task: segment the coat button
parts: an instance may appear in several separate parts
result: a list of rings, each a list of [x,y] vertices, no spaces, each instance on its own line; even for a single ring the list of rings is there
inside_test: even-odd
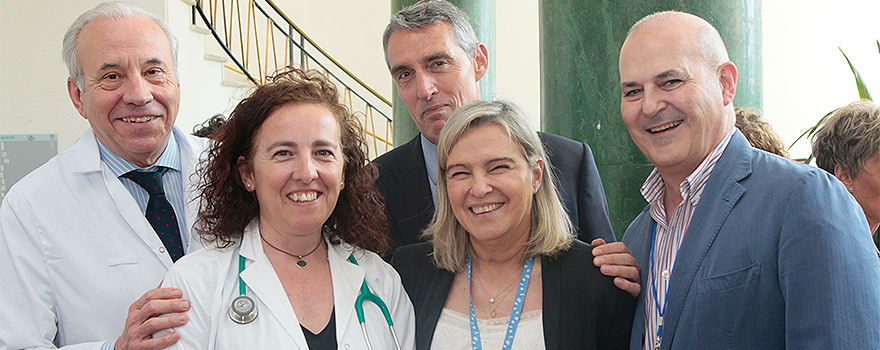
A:
[[[165,253],[166,251],[164,247],[159,247],[159,252],[161,253]]]

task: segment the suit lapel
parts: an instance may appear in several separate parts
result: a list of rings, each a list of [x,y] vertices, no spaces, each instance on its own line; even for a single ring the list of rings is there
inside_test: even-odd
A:
[[[421,145],[421,136],[417,135],[414,139],[405,145],[408,162],[404,166],[391,170],[398,182],[399,187],[392,192],[397,199],[393,202],[398,203],[393,209],[397,211],[393,214],[397,222],[402,241],[406,244],[416,243],[420,241],[419,236],[430,221],[434,211],[434,206]],[[407,203],[403,206],[399,203]]]
[[[561,275],[560,266],[549,259],[545,259],[541,258],[542,288],[543,300],[542,304],[543,322],[543,326],[546,349],[558,349],[559,345],[560,312],[562,309],[561,298]]]
[[[712,172],[694,213],[677,255],[667,297],[667,315],[664,315],[664,333],[661,349],[670,349],[679,320],[686,301],[692,291],[694,282],[703,261],[713,244],[722,226],[733,208],[746,190],[738,182],[751,173],[751,160],[750,147],[744,137],[737,130]]]

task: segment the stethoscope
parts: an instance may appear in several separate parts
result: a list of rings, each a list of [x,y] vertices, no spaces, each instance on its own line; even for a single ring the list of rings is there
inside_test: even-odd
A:
[[[391,333],[397,349],[401,349],[399,342],[393,327],[393,322],[387,306],[378,295],[372,293],[365,279],[364,279],[358,296],[355,301],[355,309],[368,349],[372,349],[365,325],[365,317],[363,305],[364,301],[371,301],[379,308],[383,315]],[[236,323],[241,324],[247,324],[253,321],[257,317],[258,313],[255,302],[250,297],[246,295],[246,286],[240,275],[245,268],[245,258],[239,254],[239,296],[233,299],[228,313],[230,318]],[[347,259],[352,263],[359,266],[358,262],[352,253]]]

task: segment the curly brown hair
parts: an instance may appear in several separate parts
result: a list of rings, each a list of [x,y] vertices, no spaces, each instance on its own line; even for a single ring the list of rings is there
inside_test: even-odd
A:
[[[216,244],[220,248],[228,247],[241,237],[246,226],[259,215],[259,204],[255,194],[247,191],[242,182],[238,167],[240,157],[252,162],[256,138],[264,121],[277,109],[287,104],[314,103],[327,107],[335,117],[339,126],[344,160],[343,168],[346,185],[340,194],[336,207],[322,228],[333,244],[345,242],[383,255],[390,247],[383,201],[375,186],[378,171],[374,164],[368,161],[366,144],[359,119],[340,103],[336,86],[318,71],[289,67],[270,77],[270,82],[255,89],[252,94],[238,104],[228,119],[214,135],[215,139],[208,151],[208,159],[201,164],[198,171],[203,181],[198,187],[200,194],[200,208],[195,230],[205,242]]]
[[[785,158],[789,158],[789,154],[787,151],[783,142],[768,122],[763,119],[759,110],[752,108],[742,109],[736,107],[736,119],[735,126],[740,130],[754,148],[778,155]]]

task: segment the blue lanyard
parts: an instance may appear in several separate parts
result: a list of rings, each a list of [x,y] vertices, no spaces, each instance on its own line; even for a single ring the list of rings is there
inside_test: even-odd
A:
[[[535,259],[534,256],[524,264],[519,285],[513,307],[504,343],[503,342],[502,350],[511,348],[520,317],[530,279],[531,274]],[[470,291],[471,281],[471,259],[468,257],[467,268],[467,272],[469,291],[470,321],[472,344],[473,350],[482,350],[482,345],[479,330],[474,310],[473,301]]]
[[[657,225],[655,221],[652,237],[650,260],[650,266],[651,282],[655,305],[658,311],[659,317],[659,322],[657,334],[658,341],[662,338],[663,318],[666,308],[668,304],[668,297],[669,283],[667,283],[665,297],[662,308],[660,307],[655,278],[656,274],[654,268],[654,260],[655,240],[657,232]]]

